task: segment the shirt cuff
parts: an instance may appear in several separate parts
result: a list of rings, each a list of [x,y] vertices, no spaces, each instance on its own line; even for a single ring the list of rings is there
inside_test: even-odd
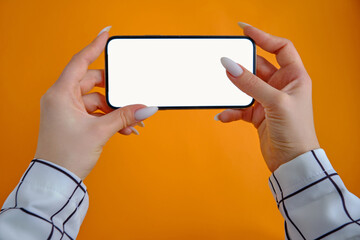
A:
[[[32,221],[38,221],[39,234],[44,231],[52,234],[55,238],[65,235],[72,238],[76,238],[81,224],[86,214],[89,204],[89,200],[86,187],[80,178],[68,170],[51,162],[41,159],[34,159],[31,163],[13,192],[8,197],[4,204],[1,212],[10,211],[13,209],[19,209],[28,216],[34,217]]]
[[[330,175],[337,175],[331,164],[328,159],[323,149],[316,149],[305,153],[286,163],[280,166],[277,170],[273,172],[269,179],[269,185],[273,195],[278,205],[280,201],[293,195],[307,187],[309,187],[326,178]]]

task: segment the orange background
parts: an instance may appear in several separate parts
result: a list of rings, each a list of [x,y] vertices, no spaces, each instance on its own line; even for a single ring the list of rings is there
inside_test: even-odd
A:
[[[39,100],[43,93],[54,83],[72,55],[89,43],[104,26],[112,25],[111,34],[172,34],[229,35],[243,34],[236,21],[244,21],[273,34],[291,39],[297,48],[313,81],[314,111],[317,133],[320,142],[350,191],[359,196],[360,142],[359,119],[360,115],[359,100],[360,80],[358,75],[360,46],[360,5],[358,0],[330,1],[246,1],[232,0],[210,1],[197,0],[167,1],[92,1],[28,1],[0,0],[0,79],[2,112],[0,120],[1,134],[0,202],[2,203],[15,186],[35,153],[39,119]],[[176,111],[161,111],[145,122],[146,126],[138,136],[114,136],[107,145],[98,164],[85,181],[90,194],[90,207],[77,239],[175,239],[282,239],[284,235],[282,218],[268,188],[267,179],[270,174],[262,159],[256,132],[252,125],[242,122],[222,124],[212,119],[219,110],[180,110]],[[103,54],[91,67],[102,68],[104,64]],[[273,56],[264,55],[273,62]]]

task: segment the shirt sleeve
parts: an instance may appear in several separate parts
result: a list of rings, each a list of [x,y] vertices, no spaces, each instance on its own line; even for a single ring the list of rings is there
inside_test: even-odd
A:
[[[53,163],[39,159],[34,159],[22,177],[19,183],[6,200],[0,212],[0,239],[22,239],[26,240],[39,239],[76,239],[80,226],[86,214],[89,204],[89,200],[86,188],[81,179],[71,172],[64,168]]]
[[[316,149],[303,154],[289,162],[280,166],[269,178],[269,185],[278,207],[285,220],[285,233],[286,239],[360,239],[360,199],[348,191],[338,174],[334,170],[325,153],[322,149]]]

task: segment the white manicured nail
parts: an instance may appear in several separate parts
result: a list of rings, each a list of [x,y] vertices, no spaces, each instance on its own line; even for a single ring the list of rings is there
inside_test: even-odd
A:
[[[222,113],[219,113],[215,115],[214,120],[219,121],[219,120],[218,116]]]
[[[238,22],[238,24],[242,29],[246,26],[251,26],[249,24],[242,22]]]
[[[141,121],[136,124],[141,127],[145,127],[145,126],[144,122]]]
[[[224,67],[231,75],[235,77],[239,77],[243,72],[243,69],[236,63],[232,60],[226,57],[222,57],[221,60],[221,62]]]
[[[134,127],[130,127],[130,128],[135,135],[139,135],[139,133]]]
[[[112,26],[108,26],[106,27],[100,31],[98,35],[97,36],[101,35],[103,32],[109,32]]]
[[[158,107],[148,107],[140,109],[135,112],[135,116],[134,114],[136,120],[139,121],[143,120],[151,116],[157,112],[158,111]]]

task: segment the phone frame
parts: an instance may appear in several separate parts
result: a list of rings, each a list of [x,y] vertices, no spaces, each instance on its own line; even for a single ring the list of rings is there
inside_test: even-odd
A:
[[[163,39],[180,39],[178,38],[185,39],[212,39],[216,38],[221,39],[248,39],[252,43],[253,49],[253,66],[252,73],[256,75],[256,46],[254,40],[249,37],[245,36],[227,35],[116,35],[110,37],[107,41],[105,49],[105,83],[106,101],[109,106],[114,109],[120,108],[122,107],[116,107],[110,104],[108,89],[109,91],[108,82],[108,48],[109,42],[115,39],[152,39],[156,38]],[[248,105],[244,106],[158,106],[159,110],[187,109],[241,109],[249,107],[253,105],[256,99],[252,98],[252,101]]]

